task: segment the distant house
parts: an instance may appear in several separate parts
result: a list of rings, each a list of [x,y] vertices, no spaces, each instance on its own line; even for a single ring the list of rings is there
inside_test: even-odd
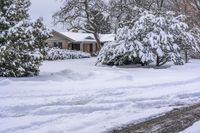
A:
[[[46,41],[46,45],[48,45],[50,47],[58,47],[62,49],[76,50],[79,51],[87,52],[92,54],[98,52],[97,49],[97,45],[93,35],[89,33],[70,32],[63,32],[53,31],[52,33],[53,37],[52,37],[47,40]],[[113,34],[101,34],[100,36],[100,40],[103,45],[106,42],[114,41],[115,35]]]

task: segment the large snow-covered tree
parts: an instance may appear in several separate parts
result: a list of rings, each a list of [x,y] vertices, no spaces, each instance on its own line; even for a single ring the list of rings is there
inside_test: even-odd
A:
[[[45,31],[44,26],[39,20],[35,23],[29,22],[29,19],[28,8],[31,4],[29,0],[1,0],[0,3],[0,59],[0,76],[11,77],[33,76],[38,74],[41,61],[41,57],[42,55],[40,51],[44,46],[38,43],[42,43],[44,39],[45,39],[49,36],[48,32],[43,32]]]
[[[106,12],[106,5],[104,0],[65,0],[64,2],[63,0],[63,5],[59,11],[53,15],[54,19],[55,19],[55,23],[63,23],[68,26],[66,27],[69,29],[75,28],[93,34],[95,39],[97,43],[97,48],[99,49],[101,48],[101,44],[99,36],[99,24],[105,21],[106,17],[107,17]],[[100,14],[105,15],[99,19],[99,17],[96,17]],[[96,12],[98,13],[94,13],[94,11]]]
[[[132,20],[138,17],[138,13],[143,9],[141,8],[137,8],[140,6],[136,7],[136,5],[143,5],[144,3],[142,1],[140,2],[136,0],[114,0],[116,1],[110,0],[109,3],[109,14],[111,19],[113,23],[112,24],[112,28],[116,34],[118,27],[119,29],[120,25],[125,23],[127,24],[131,22],[129,21],[134,21]]]
[[[196,50],[198,47],[194,44],[190,43],[188,44],[178,41],[178,39],[182,39],[195,41],[195,37],[191,33],[188,28],[187,24],[182,20],[184,20],[182,15],[178,16],[171,12],[164,13],[160,12],[143,11],[139,16],[138,20],[134,22],[132,26],[125,26],[119,29],[117,34],[116,41],[105,45],[101,51],[98,57],[98,61],[102,63],[114,65],[123,65],[127,63],[136,63],[147,64],[150,62],[156,62],[156,66],[164,65],[167,61],[172,61],[176,64],[182,64],[184,63],[180,53],[181,47],[185,45],[190,46]]]
[[[200,13],[200,0],[194,0],[195,5],[199,13]]]
[[[200,16],[200,7],[198,5],[198,1],[200,0],[170,0],[174,3],[170,5],[172,5],[172,10],[178,13],[180,13],[188,16],[187,21],[190,27],[192,27],[196,25],[200,26],[200,20],[199,22]]]
[[[91,14],[91,16],[95,16],[95,19],[93,21],[96,25],[97,34],[98,33],[103,34],[107,34],[111,33],[111,23],[110,18],[108,15],[107,17],[103,14],[97,10],[94,10],[90,12]],[[90,23],[89,21],[85,24],[85,28],[91,31],[93,30],[91,26],[90,27]]]

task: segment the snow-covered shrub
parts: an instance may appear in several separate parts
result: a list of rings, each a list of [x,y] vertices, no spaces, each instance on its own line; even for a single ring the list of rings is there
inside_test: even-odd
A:
[[[148,59],[147,60],[142,54],[142,53],[138,53],[135,51],[140,51],[137,42],[135,43],[137,44],[132,44],[133,46],[130,46],[130,49],[126,44],[124,45],[119,44],[123,42],[120,41],[120,42],[115,41],[117,42],[112,42],[105,44],[105,45],[101,50],[98,56],[98,62],[100,62],[104,64],[111,65],[120,65],[135,64],[139,64],[143,65],[147,64],[152,61],[151,60],[150,58]],[[141,59],[143,60],[142,62],[140,57],[137,55],[140,54],[141,58],[143,56],[144,58]],[[134,45],[136,49],[134,49],[133,50]],[[147,55],[146,57],[148,57]]]
[[[190,57],[189,57],[191,54],[198,53],[200,49],[199,50],[200,42],[200,33],[199,28],[195,28],[191,29],[190,28],[185,22],[186,18],[186,16],[182,15],[180,15],[176,17],[171,17],[172,19],[172,25],[170,27],[170,33],[173,35],[174,41],[179,47],[182,53],[183,51],[184,55],[183,58],[184,56],[185,63],[187,63]],[[173,16],[173,14],[169,14],[172,16]]]
[[[191,31],[194,36],[196,39],[196,43],[197,47],[200,47],[200,29],[196,27],[191,30]],[[190,48],[189,53],[190,57],[196,59],[200,59],[200,50],[199,49],[197,50],[192,49],[192,51]]]
[[[46,48],[46,54],[44,58],[46,60],[57,60],[72,59],[86,58],[90,58],[92,56],[88,53],[87,53],[79,51],[68,50],[64,49],[54,48]]]
[[[43,48],[42,44],[44,41],[49,35],[45,28],[40,19],[33,23],[29,21],[27,10],[30,5],[30,1],[28,0],[4,0],[6,1],[1,1],[0,10],[0,76],[9,77],[16,77],[31,76],[38,75],[39,71],[39,67],[41,63],[42,58],[42,54],[41,52]]]
[[[183,18],[182,15],[176,17],[172,12],[162,13],[156,13],[148,11],[144,11],[137,20],[130,26],[125,26],[119,29],[116,36],[116,41],[109,43],[104,46],[100,52],[98,57],[98,61],[104,64],[115,65],[123,65],[129,63],[139,63],[143,65],[152,62],[156,62],[156,65],[159,66],[164,65],[167,61],[172,61],[176,64],[183,64],[184,62],[183,58],[182,58],[180,53],[181,49],[181,44],[177,40],[184,37],[189,40],[190,38],[195,37],[189,32],[188,27],[186,23],[181,18]],[[175,33],[177,34],[175,37]]]

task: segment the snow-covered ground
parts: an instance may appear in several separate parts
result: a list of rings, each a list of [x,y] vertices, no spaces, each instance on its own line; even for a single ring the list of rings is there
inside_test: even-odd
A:
[[[198,122],[197,122],[190,127],[185,130],[179,133],[200,133],[200,121]]]
[[[83,59],[45,62],[41,68],[41,74],[37,77],[14,79],[16,78],[0,78],[0,133],[98,133],[106,131],[112,128],[133,122],[140,121],[150,116],[154,116],[161,113],[168,111],[175,107],[182,105],[200,102],[200,61],[196,60],[192,60],[192,62],[184,66],[175,66],[165,69],[141,68],[123,68],[99,66],[97,67],[94,66],[96,60],[94,57],[89,59]]]

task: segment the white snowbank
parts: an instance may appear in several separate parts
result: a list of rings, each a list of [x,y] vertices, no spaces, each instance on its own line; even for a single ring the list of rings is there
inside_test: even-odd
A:
[[[89,59],[84,59],[57,61],[46,61],[41,68],[41,73],[39,77],[23,78],[0,78],[0,133],[100,133],[121,125],[133,122],[138,122],[150,116],[153,116],[170,110],[175,107],[182,105],[194,103],[200,101],[200,75],[200,61],[196,60],[192,60],[192,63],[187,64],[184,66],[174,66],[166,69],[138,68],[120,68],[114,67],[94,66],[96,58],[87,58]]]
[[[179,133],[200,133],[200,121],[198,122],[197,122],[193,125],[185,130]]]

